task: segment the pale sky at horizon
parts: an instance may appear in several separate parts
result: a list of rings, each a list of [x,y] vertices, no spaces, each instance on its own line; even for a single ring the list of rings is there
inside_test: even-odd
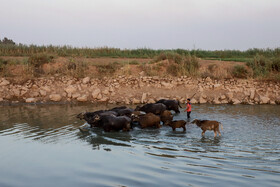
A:
[[[70,45],[76,47],[103,47],[130,48],[174,49],[176,48],[191,49],[196,48],[209,50],[232,49],[245,50],[249,48],[273,48],[280,47],[280,0],[0,0],[0,38],[7,37],[14,40],[17,43],[43,45]]]

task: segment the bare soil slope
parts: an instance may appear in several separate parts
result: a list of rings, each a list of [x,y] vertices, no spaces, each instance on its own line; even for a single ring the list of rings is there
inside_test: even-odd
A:
[[[119,75],[131,75],[136,76],[140,75],[155,76],[164,76],[168,75],[167,70],[169,64],[169,60],[158,61],[160,62],[154,62],[153,59],[143,58],[112,58],[108,57],[96,58],[83,58],[79,57],[75,58],[69,57],[56,57],[52,62],[43,64],[39,77],[46,77],[55,75],[58,76],[68,76],[80,78],[87,77],[99,77]],[[225,78],[232,78],[232,70],[235,65],[239,65],[244,66],[250,71],[245,65],[245,63],[241,62],[223,61],[198,59],[199,64],[199,68],[197,73],[195,74],[199,77],[205,78],[208,77],[220,79]],[[2,70],[1,75],[7,77],[12,77],[17,78],[28,79],[32,78],[33,71],[28,64],[28,57],[0,57],[12,62],[5,66],[5,70]]]

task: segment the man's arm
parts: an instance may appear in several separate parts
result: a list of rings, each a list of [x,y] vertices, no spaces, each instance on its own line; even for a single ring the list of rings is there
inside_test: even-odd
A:
[[[187,108],[183,111],[186,112],[189,108],[189,106],[187,104]]]

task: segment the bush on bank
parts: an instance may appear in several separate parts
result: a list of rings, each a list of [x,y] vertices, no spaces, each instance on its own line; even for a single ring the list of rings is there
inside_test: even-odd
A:
[[[280,57],[278,57],[268,58],[262,55],[257,54],[252,61],[248,62],[247,65],[248,66],[253,69],[253,77],[255,78],[259,77],[264,78],[269,77],[270,74],[277,73],[277,75],[280,71]]]

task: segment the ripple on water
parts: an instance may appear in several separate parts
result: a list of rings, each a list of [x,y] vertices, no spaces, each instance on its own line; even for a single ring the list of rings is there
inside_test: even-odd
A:
[[[55,105],[51,106],[22,106],[1,108],[0,116],[2,123],[0,127],[0,145],[1,149],[0,160],[0,186],[37,186],[41,184],[45,186],[174,186],[207,186],[211,185],[226,186],[278,186],[280,182],[279,176],[280,172],[280,110],[278,106],[271,106],[193,105],[192,119],[211,119],[221,121],[224,127],[221,137],[213,138],[213,132],[206,132],[205,137],[201,137],[201,129],[195,125],[188,123],[186,133],[179,129],[174,132],[169,126],[164,126],[160,129],[145,129],[135,128],[129,132],[114,132],[106,133],[101,129],[96,128],[86,132],[82,132],[78,129],[84,122],[75,118],[76,114],[86,110],[90,111],[107,108],[105,106],[95,107],[91,105]],[[176,119],[187,119],[183,112],[173,117]]]

